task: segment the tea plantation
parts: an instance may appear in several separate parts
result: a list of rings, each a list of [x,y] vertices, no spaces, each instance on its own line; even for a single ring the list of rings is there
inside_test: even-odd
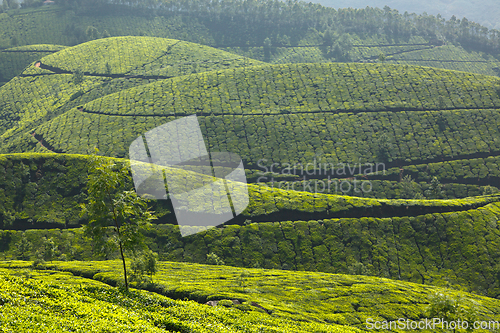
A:
[[[284,332],[367,332],[366,320],[421,320],[430,316],[495,322],[500,319],[500,78],[500,34],[470,21],[398,12],[389,8],[335,9],[298,1],[237,1],[185,0],[155,1],[60,0],[45,5],[38,1],[25,1],[19,10],[11,0],[0,7],[0,332]],[[91,211],[82,215],[82,207],[92,196],[91,155],[97,147],[102,159],[130,174],[129,148],[132,142],[158,126],[195,114],[208,152],[231,152],[241,157],[246,174],[249,203],[240,215],[214,228],[178,225],[171,199],[146,201],[157,218],[152,225],[131,236],[144,236],[145,250],[158,270],[145,277],[139,273],[140,252],[125,251],[132,289],[124,288],[121,257],[110,239],[90,239],[84,227],[93,221]],[[159,175],[185,180],[183,190],[213,182],[214,177],[197,173],[191,164],[161,169]],[[113,191],[134,190],[131,177]],[[144,193],[157,184],[152,176],[140,186]],[[196,214],[205,212],[204,199],[192,206]],[[226,188],[243,184],[225,180]],[[152,171],[150,164],[136,164]]]
[[[343,325],[329,324],[316,320],[298,321],[262,313],[250,305],[241,306],[241,309],[219,306],[214,308],[191,301],[174,300],[154,293],[138,290],[125,294],[102,283],[52,271],[34,271],[27,269],[16,269],[2,268],[0,274],[0,300],[2,311],[0,322],[5,331],[40,332],[162,332],[291,332],[360,332],[360,330]],[[18,262],[16,266],[24,266]]]
[[[123,294],[106,284],[117,285],[121,279],[118,261],[82,262],[55,262],[47,266],[48,270],[32,270],[27,262],[3,262],[0,271],[0,297],[3,311],[2,324],[9,329],[23,328],[27,332],[57,332],[65,330],[99,332],[103,331],[118,332],[139,330],[143,332],[158,332],[166,330],[176,332],[244,332],[357,332],[366,331],[366,320],[395,320],[405,318],[417,321],[426,317],[433,294],[442,293],[452,298],[460,299],[460,306],[474,309],[477,320],[494,320],[499,314],[500,308],[498,300],[454,290],[370,277],[339,275],[310,272],[289,272],[259,269],[241,269],[229,267],[163,262],[152,283],[139,285],[128,294]],[[199,304],[194,301],[203,303],[208,300],[223,300],[215,307]],[[234,305],[228,300],[237,300],[243,304]]]
[[[352,190],[329,189],[325,193],[384,198],[414,198],[401,193],[399,182],[409,174],[412,178],[415,192],[425,196],[434,175],[444,184],[444,192],[435,198],[453,198],[484,194],[487,186],[500,187],[495,162],[483,163],[485,158],[496,159],[499,151],[497,109],[500,103],[497,78],[425,67],[378,64],[321,64],[263,65],[258,62],[187,42],[147,37],[122,37],[103,39],[82,44],[42,58],[40,68],[32,65],[21,75],[0,89],[0,95],[4,97],[0,125],[3,130],[1,151],[5,153],[31,152],[90,153],[96,146],[107,156],[126,157],[129,144],[142,133],[181,116],[196,114],[210,150],[235,152],[242,156],[251,181],[275,186],[272,182],[284,181],[277,187],[288,188],[305,174],[303,170],[298,174],[279,174],[288,165],[321,165],[314,168],[312,178],[325,183],[331,178],[350,183],[352,178],[372,181],[372,191],[360,193]],[[368,163],[383,163],[385,173],[368,174],[363,167]],[[351,163],[356,172],[334,173],[339,163]],[[455,165],[456,173],[444,166],[439,173],[433,172],[440,163]],[[82,82],[75,84],[75,73],[78,69],[84,73]],[[148,54],[143,53],[145,42],[154,46]],[[473,163],[472,171],[465,171],[463,163]],[[412,172],[414,165],[420,165],[421,172]],[[274,174],[268,172],[271,165],[275,165]]]

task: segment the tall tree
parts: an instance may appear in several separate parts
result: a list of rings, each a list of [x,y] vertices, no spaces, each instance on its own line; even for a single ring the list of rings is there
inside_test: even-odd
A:
[[[88,203],[80,205],[82,209],[81,216],[87,215],[88,222],[84,229],[86,235],[91,237],[100,248],[105,251],[108,244],[118,249],[122,261],[125,287],[128,292],[127,269],[125,255],[126,251],[134,252],[138,249],[145,247],[141,230],[148,229],[152,220],[156,219],[152,212],[148,210],[147,201],[137,195],[135,191],[125,191],[126,184],[131,184],[129,169],[125,166],[120,167],[110,159],[106,159],[97,155],[98,149],[91,157],[87,187],[88,195]]]

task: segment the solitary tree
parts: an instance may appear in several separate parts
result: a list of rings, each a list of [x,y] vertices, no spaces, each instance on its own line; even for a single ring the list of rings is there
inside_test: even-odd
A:
[[[477,314],[474,305],[470,302],[464,302],[464,299],[455,297],[442,293],[436,293],[431,296],[428,310],[427,310],[429,318],[439,318],[447,322],[456,322],[459,318],[462,322],[466,321],[469,323],[465,329],[472,332],[473,326],[471,323],[477,320]],[[453,332],[456,332],[457,327],[450,325]]]
[[[125,191],[125,185],[130,182],[129,170],[125,166],[119,167],[110,159],[105,159],[97,155],[97,150],[91,157],[87,186],[88,194],[88,204],[81,204],[82,209],[81,216],[88,215],[88,223],[84,229],[86,235],[91,237],[101,249],[106,249],[106,245],[114,245],[119,251],[122,260],[125,288],[128,292],[128,284],[125,251],[135,252],[137,249],[145,247],[141,230],[148,228],[156,217],[148,210],[147,201],[137,195],[135,191]]]
[[[495,194],[499,192],[499,189],[493,186],[488,185],[482,188],[482,195],[488,195]]]
[[[406,199],[421,199],[422,197],[420,189],[417,183],[412,179],[410,175],[406,175],[401,181],[399,185],[400,185],[400,194],[401,198]]]
[[[112,69],[110,64],[108,63],[110,62],[106,62],[105,67],[106,67],[105,72],[107,76],[111,76],[112,74]]]
[[[88,39],[91,40],[99,39],[99,35],[98,29],[92,26],[88,26],[85,33]]]
[[[429,188],[426,192],[427,197],[431,198],[432,199],[438,199],[442,198],[445,194],[442,190],[443,185],[440,183],[437,177],[433,177],[430,184]]]

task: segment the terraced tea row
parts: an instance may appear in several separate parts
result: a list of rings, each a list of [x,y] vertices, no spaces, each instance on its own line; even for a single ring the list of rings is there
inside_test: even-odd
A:
[[[147,76],[165,74],[172,76],[183,75],[197,71],[252,65],[260,63],[242,58],[225,52],[195,44],[168,39],[141,37],[122,37],[120,38],[108,38],[79,45],[45,57],[41,59],[42,64],[59,67],[62,71],[72,73],[78,70],[103,76],[85,76],[78,82],[73,74],[61,74],[55,75],[52,71],[38,67],[34,63],[24,71],[23,76],[14,79],[0,89],[0,133],[5,134],[6,129],[16,134],[23,129],[40,124],[43,120],[65,112],[75,106],[120,90],[151,82],[134,76]],[[116,78],[104,77],[108,74]],[[145,45],[151,45],[151,51]],[[120,79],[119,75],[128,76]]]
[[[239,309],[235,307],[231,309],[221,306],[214,308],[191,301],[178,301],[152,293],[138,290],[125,294],[102,283],[75,277],[64,273],[1,269],[0,274],[0,297],[2,305],[3,327],[10,330],[36,333],[45,332],[83,331],[88,332],[114,332],[138,331],[150,333],[171,331],[182,332],[194,331],[199,332],[247,332],[257,330],[263,330],[277,332],[302,332],[306,331],[325,332],[361,332],[357,329],[339,325],[314,322],[301,322],[273,316],[253,310],[258,308],[246,304]]]
[[[427,112],[417,111],[407,112],[337,113],[328,112],[307,114],[197,116],[208,147],[214,151],[227,151],[236,153],[243,157],[246,167],[263,171],[273,163],[280,163],[274,169],[279,173],[286,168],[286,163],[294,167],[316,162],[330,170],[340,163],[385,163],[385,167],[396,165],[438,160],[443,158],[452,159],[471,157],[479,153],[488,155],[500,152],[498,110],[457,110]],[[85,112],[74,109],[34,129],[35,133],[45,140],[56,152],[79,153],[89,153],[96,146],[107,156],[126,157],[131,142],[146,131],[178,118],[157,116],[110,116]],[[21,139],[15,137],[10,140],[13,145],[8,152],[20,152]],[[154,112],[157,106],[147,105],[142,108]],[[316,177],[319,170],[312,170]],[[355,174],[344,174],[349,177]]]
[[[500,99],[494,87],[497,80],[492,77],[419,67],[370,64],[294,64],[257,67],[204,73],[162,81],[108,96],[84,105],[85,110],[117,115],[186,115],[198,113],[211,114],[270,114],[325,111],[329,112],[399,110],[429,110],[469,108],[488,108],[500,106]],[[144,98],[138,98],[142,94],[150,100],[149,104],[154,105],[154,110],[145,107]]]
[[[498,296],[498,267],[500,234],[496,226],[500,216],[500,206],[497,201],[480,208],[448,213],[439,213],[387,218],[367,217],[267,223],[252,223],[248,220],[246,225],[228,225],[203,231],[188,237],[181,237],[177,225],[158,225],[146,232],[149,247],[160,255],[161,260],[181,261],[207,263],[207,254],[214,253],[228,265],[244,267],[256,267],[292,270],[320,271],[334,273],[367,275],[441,286],[459,286],[473,292],[494,297]],[[0,236],[6,242],[2,255],[7,258],[21,255],[27,258],[34,258],[38,249],[42,249],[49,238],[58,245],[56,258],[64,253],[65,260],[76,259],[83,260],[91,258],[93,252],[90,241],[83,238],[81,229],[61,230],[3,231]],[[70,270],[77,274],[91,277],[102,271],[108,271],[101,262],[99,268],[91,268],[84,264],[62,264],[61,267],[74,267]],[[23,238],[32,244],[32,250],[21,254],[16,249]],[[110,275],[100,274],[102,281],[110,282]]]
[[[86,192],[88,157],[80,155],[50,154],[16,154],[3,156],[0,161],[0,202],[3,208],[0,219],[3,228],[16,229],[26,229],[46,227],[70,227],[85,223],[85,219],[79,216],[80,209],[79,204],[86,200]],[[477,208],[499,200],[499,195],[441,201],[435,200],[380,200],[368,198],[360,198],[274,189],[264,186],[248,184],[249,204],[242,214],[231,223],[242,223],[247,219],[266,222],[271,221],[318,219],[341,217],[360,217],[364,216],[381,217],[417,215],[445,212],[461,211]],[[153,203],[160,223],[175,223],[175,218],[171,212],[170,201],[160,200]],[[178,169],[165,169],[167,173],[177,175],[193,186],[213,179],[191,172]],[[200,201],[199,206],[192,208],[198,211],[205,211],[204,202]],[[117,163],[129,163],[126,161],[116,160]],[[127,187],[134,188],[131,182]]]
[[[177,76],[193,72],[247,66],[260,64],[260,62],[235,55],[202,45],[178,40],[152,37],[136,37],[128,36],[102,39],[81,44],[46,57],[42,59],[42,64],[66,71],[74,72],[78,69],[86,73],[93,74],[111,75],[121,74],[157,76]]]

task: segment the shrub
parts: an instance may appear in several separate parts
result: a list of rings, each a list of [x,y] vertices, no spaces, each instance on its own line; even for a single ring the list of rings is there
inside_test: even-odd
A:
[[[210,252],[210,253],[205,256],[207,256],[206,263],[212,265],[223,265],[225,264],[223,260],[216,254],[212,252]]]

